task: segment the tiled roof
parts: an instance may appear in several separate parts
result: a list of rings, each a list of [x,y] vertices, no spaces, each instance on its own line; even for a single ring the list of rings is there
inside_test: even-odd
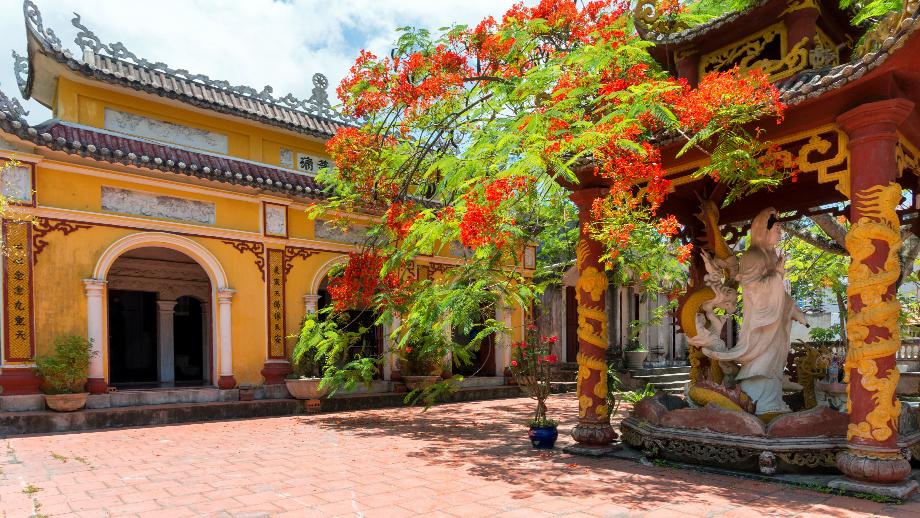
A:
[[[85,76],[109,83],[181,101],[201,108],[238,116],[320,138],[328,138],[335,134],[336,130],[355,121],[337,112],[330,104],[327,91],[328,79],[321,74],[314,74],[312,96],[306,100],[297,99],[291,94],[276,99],[268,85],[260,91],[250,87],[233,85],[182,69],[174,69],[162,62],[152,62],[136,56],[121,43],[105,44],[91,31],[82,25],[80,15],[76,14],[71,23],[80,31],[75,40],[82,52],[82,59],[76,58],[61,42],[52,29],[44,27],[40,12],[32,0],[24,0],[23,8],[28,36],[37,43],[41,53]],[[30,98],[33,79],[30,75],[31,68],[26,58],[17,57],[16,71],[20,89],[26,98]]]
[[[728,25],[745,16],[752,11],[770,2],[772,0],[753,0],[749,6],[742,10],[730,12],[705,22],[693,26],[683,30],[670,33],[662,33],[649,29],[642,30],[643,26],[637,23],[637,28],[639,28],[643,38],[660,45],[675,45],[688,42],[719,28]]]
[[[114,164],[133,166],[150,170],[179,174],[227,183],[242,185],[292,196],[317,199],[327,196],[311,176],[292,171],[228,157],[183,149],[57,121],[52,121],[36,126],[29,125],[24,118],[25,113],[15,100],[10,99],[0,90],[0,131],[15,135],[38,146]]]
[[[880,42],[878,48],[855,58],[847,63],[824,69],[804,71],[777,84],[782,94],[781,100],[788,105],[794,105],[819,96],[826,92],[840,88],[872,71],[880,66],[920,28],[920,1],[913,6],[912,12],[908,13],[885,39]]]

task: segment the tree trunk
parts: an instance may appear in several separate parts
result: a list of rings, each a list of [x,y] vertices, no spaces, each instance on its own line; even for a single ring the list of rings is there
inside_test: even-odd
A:
[[[847,344],[846,319],[847,314],[846,301],[845,297],[840,292],[835,292],[838,307],[840,331],[840,341],[845,347]]]

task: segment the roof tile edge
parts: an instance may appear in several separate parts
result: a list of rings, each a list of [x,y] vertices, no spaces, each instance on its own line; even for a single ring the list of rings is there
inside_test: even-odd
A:
[[[267,85],[260,91],[248,86],[237,86],[223,80],[215,80],[203,74],[193,74],[184,69],[174,69],[161,62],[151,62],[136,55],[120,42],[105,44],[89,29],[81,23],[81,16],[75,12],[71,24],[80,31],[74,41],[79,46],[83,54],[82,59],[76,59],[64,46],[52,29],[44,27],[41,12],[32,0],[23,0],[23,12],[27,29],[45,48],[97,71],[92,55],[103,56],[152,71],[161,73],[257,102],[297,111],[305,115],[324,119],[333,123],[352,125],[360,121],[352,117],[344,115],[334,109],[329,100],[327,89],[330,82],[325,75],[317,73],[312,77],[313,87],[311,97],[305,100],[300,99],[289,93],[285,97],[277,98],[272,95],[273,89]],[[21,57],[16,57],[17,81],[25,96],[28,78],[22,76],[22,72],[28,73],[27,59],[24,69],[20,61]]]

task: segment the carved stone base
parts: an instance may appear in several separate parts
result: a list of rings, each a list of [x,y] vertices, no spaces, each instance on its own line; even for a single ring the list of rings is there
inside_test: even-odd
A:
[[[573,430],[571,434],[574,439],[582,446],[607,446],[619,437],[607,421],[603,423],[580,422]]]
[[[829,487],[842,490],[876,495],[903,500],[910,496],[920,488],[917,481],[913,480],[906,480],[897,484],[879,484],[845,478],[841,479],[835,479],[828,483]]]
[[[874,484],[895,484],[905,480],[911,472],[909,460],[904,458],[899,452],[887,453],[878,453],[849,450],[840,453],[837,458],[837,468],[846,475],[849,479],[867,482]]]
[[[40,388],[42,381],[35,373],[34,369],[28,368],[7,368],[5,369],[0,369],[0,387],[2,387],[1,395],[23,395],[36,394],[40,393]]]
[[[229,390],[234,388],[237,386],[237,382],[232,375],[229,376],[220,376],[217,386],[222,390]]]
[[[108,385],[104,378],[89,378],[87,381],[87,391],[92,394],[104,394],[108,392]]]
[[[283,384],[286,376],[292,372],[292,369],[289,362],[285,361],[270,360],[265,363],[263,368],[260,373],[265,379],[265,385],[276,385]]]
[[[568,454],[593,457],[602,457],[609,456],[614,452],[622,450],[623,446],[619,443],[614,443],[604,446],[589,446],[578,444],[568,446],[563,448],[563,452]]]

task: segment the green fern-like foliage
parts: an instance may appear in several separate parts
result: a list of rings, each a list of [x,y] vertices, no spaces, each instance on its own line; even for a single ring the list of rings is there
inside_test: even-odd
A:
[[[35,359],[37,373],[44,381],[42,388],[47,394],[64,394],[84,392],[84,386],[87,380],[90,360],[98,353],[91,351],[91,344],[86,338],[74,335],[57,337],[54,343],[54,353],[49,355],[39,355]]]
[[[855,8],[857,15],[851,20],[851,24],[858,25],[868,21],[876,20],[883,17],[891,12],[902,10],[904,6],[903,0],[869,0],[865,1],[855,0],[841,0],[840,4],[842,8]]]

